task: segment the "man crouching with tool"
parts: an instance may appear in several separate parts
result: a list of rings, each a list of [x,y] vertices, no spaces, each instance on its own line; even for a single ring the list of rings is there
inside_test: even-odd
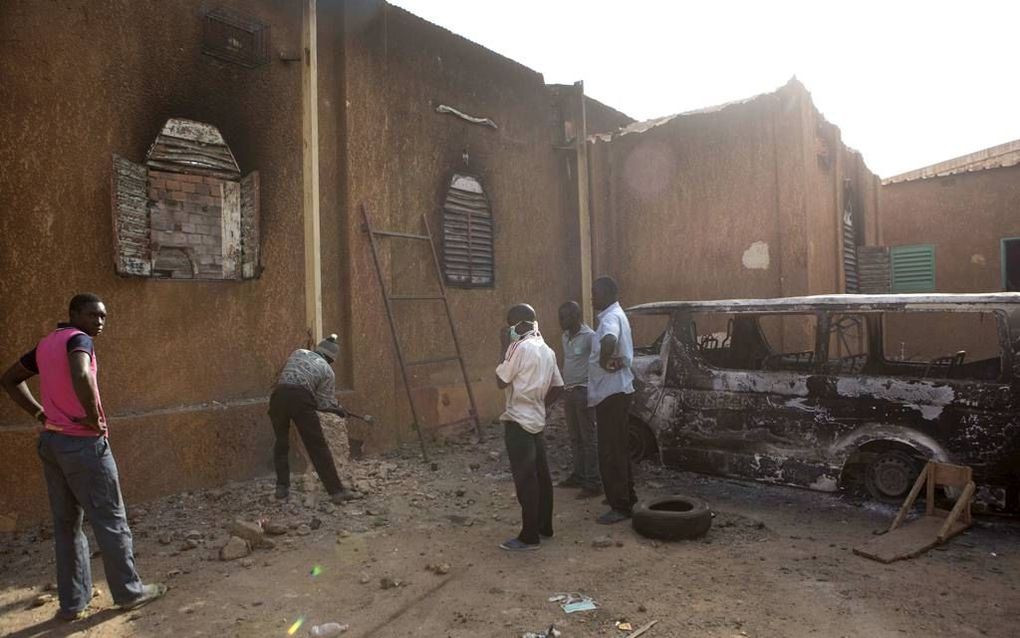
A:
[[[343,487],[335,466],[331,451],[323,433],[318,411],[327,412],[343,417],[351,416],[372,424],[372,417],[355,415],[343,409],[336,400],[335,377],[332,366],[339,354],[336,334],[332,334],[317,345],[314,351],[303,349],[295,350],[288,359],[271,394],[269,412],[275,434],[274,461],[277,478],[275,497],[283,500],[289,496],[290,475],[288,459],[289,451],[289,425],[293,420],[311,461],[332,502],[337,504],[362,497],[360,493]]]

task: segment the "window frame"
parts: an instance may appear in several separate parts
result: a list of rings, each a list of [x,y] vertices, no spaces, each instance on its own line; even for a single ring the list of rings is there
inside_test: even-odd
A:
[[[1004,237],[1000,239],[1000,263],[1001,285],[1002,291],[1009,292],[1007,274],[1007,254],[1006,249],[1007,243],[1012,242],[1020,243],[1020,237]]]
[[[799,311],[779,310],[772,312],[747,312],[728,310],[724,311],[700,310],[676,315],[685,318],[688,336],[693,347],[691,356],[696,358],[696,363],[716,372],[776,373],[789,374],[801,374],[807,376],[820,374],[822,370],[821,355],[822,340],[820,328],[825,317],[824,311],[819,309],[808,311]],[[721,367],[708,360],[702,353],[698,343],[696,315],[715,314],[730,318],[743,317],[752,318],[762,344],[769,351],[769,355],[785,353],[775,351],[761,325],[759,318],[763,316],[805,316],[814,318],[814,352],[812,360],[807,370],[776,369],[740,367]],[[678,326],[674,322],[672,334],[676,334]]]

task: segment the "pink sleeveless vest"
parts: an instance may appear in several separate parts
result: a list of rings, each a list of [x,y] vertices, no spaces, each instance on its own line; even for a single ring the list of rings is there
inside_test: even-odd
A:
[[[76,335],[85,333],[75,328],[59,328],[41,340],[36,349],[36,361],[39,372],[43,408],[46,416],[46,429],[72,436],[99,436],[96,431],[87,426],[76,423],[75,419],[85,417],[86,413],[75,393],[71,379],[67,348],[68,341]],[[89,366],[93,377],[97,378],[97,360],[93,352]],[[100,413],[105,417],[99,397],[97,384],[97,394],[96,398]]]

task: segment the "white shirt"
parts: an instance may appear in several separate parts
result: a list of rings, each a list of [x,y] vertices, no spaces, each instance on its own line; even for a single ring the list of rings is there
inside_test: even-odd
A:
[[[611,395],[620,393],[629,394],[634,392],[633,380],[634,376],[631,368],[633,360],[633,341],[629,321],[619,303],[615,302],[598,314],[598,327],[593,339],[589,362],[588,401],[589,408],[595,406]],[[604,370],[599,363],[601,350],[601,339],[610,334],[616,337],[617,343],[613,356],[621,359],[623,365],[621,369],[612,372]]]
[[[545,398],[550,388],[563,386],[563,381],[557,366],[555,353],[538,334],[531,334],[511,344],[508,348],[503,361],[496,369],[497,377],[509,386],[505,389],[506,397],[506,411],[501,415],[500,420],[517,422],[525,431],[534,434],[541,433],[545,426],[546,413]]]

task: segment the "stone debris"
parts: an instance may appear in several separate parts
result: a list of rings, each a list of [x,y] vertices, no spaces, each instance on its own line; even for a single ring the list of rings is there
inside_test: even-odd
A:
[[[30,605],[30,608],[37,608],[56,601],[56,596],[52,594],[48,593],[44,593],[37,596],[33,599]]]
[[[391,577],[384,577],[380,579],[380,589],[387,590],[403,586],[405,583],[404,581]]]
[[[448,574],[451,570],[451,564],[443,562],[441,563],[431,563],[426,566],[426,570],[438,575],[444,575]]]
[[[614,546],[615,543],[613,539],[608,536],[601,536],[596,538],[591,541],[592,547],[599,548],[606,548]]]
[[[219,555],[220,559],[224,561],[229,561],[239,559],[248,556],[251,552],[251,548],[248,542],[244,539],[236,536],[232,536],[227,543],[221,549]]]
[[[263,527],[265,534],[273,536],[278,536],[286,534],[288,531],[288,526],[282,523],[274,521],[269,521],[264,524]]]

